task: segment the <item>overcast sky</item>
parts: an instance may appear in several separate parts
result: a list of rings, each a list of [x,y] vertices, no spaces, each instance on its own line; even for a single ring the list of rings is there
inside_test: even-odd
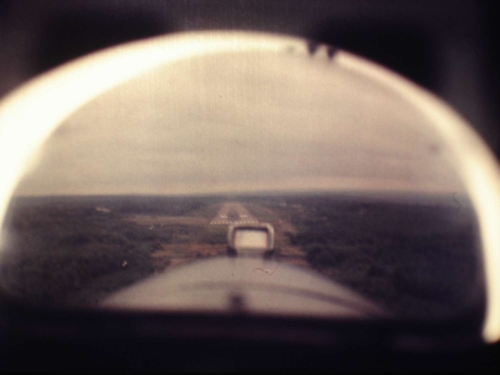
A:
[[[176,194],[248,191],[275,189],[286,190],[386,190],[440,192],[460,191],[462,188],[439,152],[441,146],[420,114],[392,93],[347,71],[320,54],[312,58],[303,54],[250,52],[243,54],[222,54],[197,58],[163,67],[113,89],[92,101],[72,115],[53,135],[41,155],[38,167],[20,185],[17,192],[24,195],[79,194]]]

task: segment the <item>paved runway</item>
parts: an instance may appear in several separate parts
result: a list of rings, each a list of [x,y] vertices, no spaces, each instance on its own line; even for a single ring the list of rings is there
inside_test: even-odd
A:
[[[258,220],[250,214],[246,208],[241,204],[237,202],[231,202],[223,205],[215,217],[211,220],[210,225],[225,225],[242,223],[245,224],[258,223]]]

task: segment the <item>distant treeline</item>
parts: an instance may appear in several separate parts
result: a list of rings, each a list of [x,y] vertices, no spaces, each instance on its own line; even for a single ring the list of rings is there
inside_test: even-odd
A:
[[[41,208],[48,210],[56,210],[61,207],[67,210],[78,210],[80,214],[85,210],[90,213],[94,211],[96,207],[103,207],[108,209],[112,212],[123,214],[151,214],[171,216],[182,216],[201,209],[213,204],[221,202],[223,198],[219,197],[191,197],[187,196],[173,197],[157,196],[153,195],[119,196],[55,196],[33,197],[19,197],[14,199],[11,204],[12,208],[11,211],[22,207]]]

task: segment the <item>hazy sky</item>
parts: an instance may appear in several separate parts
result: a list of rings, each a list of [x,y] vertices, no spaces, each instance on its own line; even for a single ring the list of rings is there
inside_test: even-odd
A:
[[[302,54],[249,52],[245,54],[223,54],[197,58],[163,67],[113,89],[74,113],[53,135],[43,151],[37,169],[20,184],[17,194],[175,194],[277,189],[295,190],[312,189],[427,191],[458,191],[462,188],[439,152],[440,146],[422,117],[404,101],[377,85],[364,81],[323,56],[309,57]]]

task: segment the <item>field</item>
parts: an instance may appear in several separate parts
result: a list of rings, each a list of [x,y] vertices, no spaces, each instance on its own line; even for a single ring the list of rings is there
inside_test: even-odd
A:
[[[345,195],[323,195],[230,197],[239,202],[259,221],[274,225],[280,262],[310,268],[351,288],[402,316],[433,319],[456,314],[481,300],[477,236],[474,216],[470,208],[441,200],[410,202]],[[165,271],[181,264],[209,257],[225,256],[227,225],[210,225],[210,221],[229,197],[99,196],[95,197],[64,197],[18,198],[12,202],[6,228],[0,268],[3,288],[30,303],[41,305],[92,305],[108,294],[156,273]]]

